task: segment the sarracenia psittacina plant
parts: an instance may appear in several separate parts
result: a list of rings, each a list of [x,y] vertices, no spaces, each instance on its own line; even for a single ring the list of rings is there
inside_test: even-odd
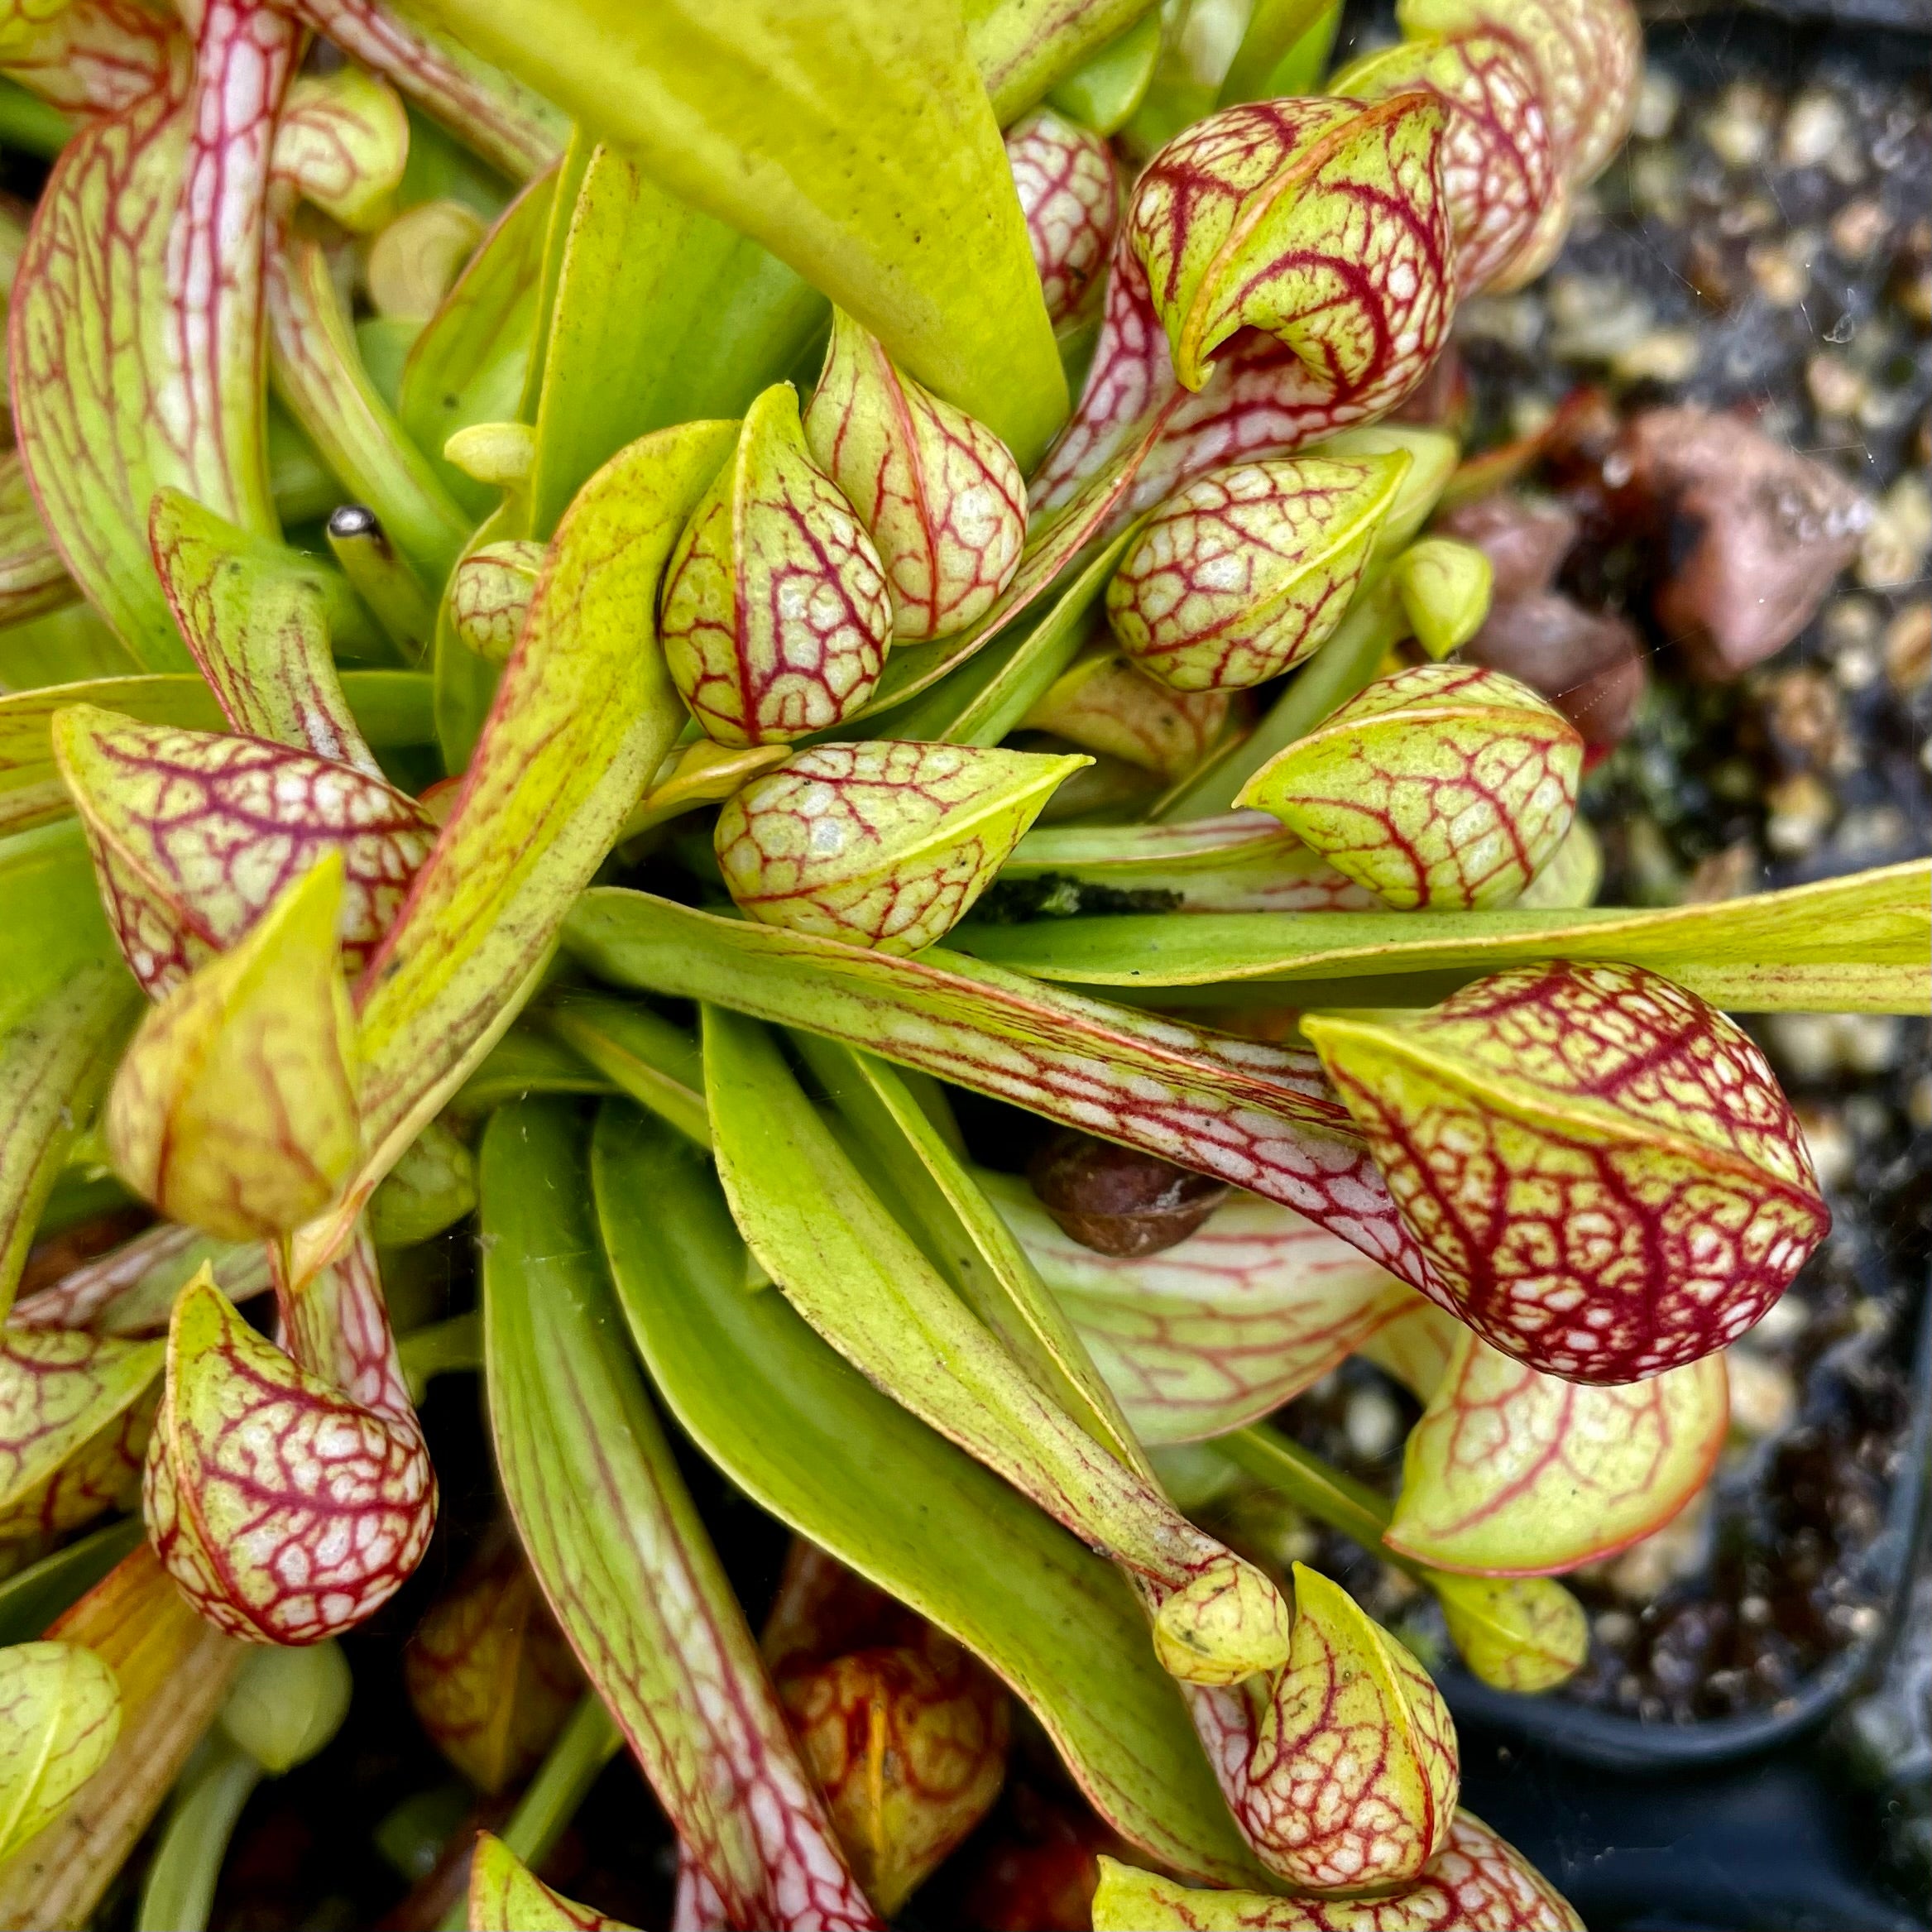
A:
[[[894,1914],[986,1812],[1018,1697],[1100,1819],[1170,1877],[1109,1864],[1095,1925],[1567,1927],[1575,1922],[1511,1849],[1459,1810],[1447,1708],[1420,1667],[1334,1584],[1238,1533],[1243,1512],[1292,1508],[1352,1536],[1440,1602],[1469,1669],[1490,1685],[1546,1690],[1581,1664],[1588,1631],[1559,1575],[1656,1528],[1706,1479],[1727,1417],[1723,1350],[1789,1283],[1829,1222],[1795,1117],[1750,1041],[1724,1015],[1781,1009],[1924,1011],[1926,881],[1921,864],[1755,898],[1652,912],[1594,908],[1580,746],[1521,687],[1455,659],[1482,623],[1481,554],[1424,528],[1460,454],[1445,431],[1382,422],[1428,375],[1458,302],[1537,274],[1628,122],[1638,70],[1624,0],[1407,0],[1397,44],[1321,92],[1326,28],[1257,8],[1223,106],[1152,81],[1160,24],[1142,2],[944,7],[218,0],[178,21],[103,0],[0,21],[0,70],[72,124],[21,238],[8,310],[16,449],[0,467],[0,625],[60,613],[70,674],[0,697],[0,1302],[50,1205],[103,1154],[157,1220],[22,1300],[0,1346],[0,1541],[122,1536],[142,1470],[150,1549],[21,1633],[0,1920],[83,1923],[179,1778],[141,1923],[204,1924],[239,1807],[339,1721],[346,1685],[328,1642],[392,1597],[423,1555],[438,1499],[411,1402],[429,1376],[482,1370],[500,1490],[488,1544],[419,1621],[405,1668],[416,1713],[480,1786],[532,1780],[471,1863],[470,1923],[611,1925],[535,1874],[620,1738],[679,1844],[679,1923],[816,1932]],[[1380,1494],[1300,1451],[1265,1418],[1351,1354],[1407,1383],[1421,1404],[1397,1494]],[[655,1415],[802,1540],[761,1650]],[[1172,1445],[1204,1442],[1234,1498],[1225,1541],[1169,1493]],[[1030,1185],[948,1091],[987,1095],[1052,1124]],[[1118,1002],[1276,1008],[1230,1033]],[[481,1236],[480,1307],[463,1273],[394,1252]],[[1135,123],[1172,137],[1131,181],[1109,137]],[[276,1340],[234,1304],[272,1287]]]

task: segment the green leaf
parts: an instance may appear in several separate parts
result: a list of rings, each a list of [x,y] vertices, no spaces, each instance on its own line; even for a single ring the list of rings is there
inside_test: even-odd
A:
[[[1442,913],[1206,914],[1186,919],[1139,915],[960,929],[955,942],[985,959],[1052,980],[1163,994],[1177,988],[1240,985],[1297,986],[1297,1004],[1420,1004],[1417,976],[1428,976],[1429,999],[1503,966],[1552,957],[1643,965],[1719,1005],[1735,1011],[1832,1010],[1925,1014],[1932,1006],[1925,964],[1932,934],[1932,861],[1918,860],[1739,899],[1652,910],[1613,908]]]
[[[1030,469],[1066,413],[1066,386],[997,127],[957,12],[882,0],[669,0],[643,12],[617,0],[557,0],[538,12],[507,12],[491,0],[424,0],[427,10],[485,55],[521,75],[683,200],[760,242],[885,342],[894,359],[929,388],[989,426]]]
[[[1227,1815],[1174,1685],[1150,1656],[1144,1618],[1114,1570],[984,1468],[875,1388],[814,1333],[779,1294],[744,1292],[745,1253],[721,1191],[696,1149],[628,1107],[608,1106],[600,1118],[592,1162],[600,1221],[623,1311],[662,1396],[698,1445],[760,1505],[936,1623],[991,1665],[1034,1712],[1084,1791],[1110,1824],[1165,1865],[1210,1880],[1253,1882],[1257,1870]]]
[[[537,294],[535,329],[530,357],[515,419],[534,425],[540,404],[541,390],[548,371],[549,340],[578,198],[597,142],[581,126],[573,125],[559,165],[558,180],[548,214]],[[508,536],[525,534],[515,530],[501,533]]]
[[[458,802],[399,918],[358,985],[365,1163],[340,1207],[308,1233],[297,1262],[300,1279],[342,1247],[367,1193],[488,1051],[533,990],[563,921],[675,739],[684,717],[650,628],[659,578],[680,524],[722,460],[734,429],[730,424],[692,424],[640,439],[614,458],[580,493],[553,542],[519,647],[506,671]]]
[[[883,1060],[802,1033],[798,1043],[819,1082],[860,1134],[915,1218],[923,1244],[977,1316],[1070,1417],[1129,1466],[1149,1473],[1143,1450],[1078,1336],[1004,1219],[900,1073]]]
[[[544,251],[557,189],[558,170],[554,169],[525,187],[500,217],[411,347],[403,372],[397,411],[404,429],[428,457],[446,490],[474,516],[480,518],[492,506],[496,493],[466,477],[441,456],[450,434],[472,424],[515,419],[534,357]]]
[[[1162,37],[1161,9],[1158,6],[1143,13],[1134,24],[1095,52],[1053,87],[1049,98],[1053,105],[1104,137],[1110,137],[1131,120],[1146,95],[1158,63]]]
[[[461,1119],[474,1119],[526,1095],[559,1093],[603,1095],[616,1091],[611,1081],[568,1047],[525,1024],[515,1027],[495,1044],[451,1101],[450,1112]]]
[[[133,1932],[206,1932],[218,1876],[241,1813],[263,1776],[261,1766],[230,1738],[218,1731],[177,1784],[158,1839],[147,1861]]]
[[[755,396],[789,372],[828,313],[824,297],[756,242],[656,185],[626,156],[600,145],[591,156],[567,230],[539,408],[530,535],[546,537],[583,481],[617,449],[637,436],[681,422],[743,415]]]
[[[1067,879],[1113,892],[1171,894],[1187,913],[1370,910],[1378,903],[1263,813],[1242,812],[1177,822],[1119,826],[1089,825],[1035,830],[1022,840],[1000,874],[1002,880]]]
[[[1339,9],[1331,0],[1256,0],[1238,49],[1220,86],[1217,104],[1223,107],[1242,101],[1280,98],[1313,91],[1334,35]],[[1296,71],[1287,75],[1281,71],[1291,57],[1296,57]]]
[[[16,1644],[40,1636],[50,1622],[141,1543],[145,1532],[138,1514],[112,1523],[81,1537],[0,1582],[0,1643]]]
[[[83,678],[126,676],[140,669],[136,660],[90,603],[76,602],[0,629],[0,683],[12,693]]]
[[[803,1092],[763,1028],[709,1006],[704,1015],[706,1081],[719,1177],[750,1251],[809,1323],[873,1382],[1148,1585],[1157,1614],[1154,1641],[1166,1669],[1191,1681],[1226,1685],[1279,1663],[1285,1654],[1286,1613],[1259,1575],[1178,1516],[1141,1465],[1130,1468],[1068,1417],[959,1297],[861,1172]],[[1200,1599],[1216,1590],[1225,1618],[1196,1618]]]
[[[592,1683],[615,1715],[688,1853],[720,1896],[727,1924],[798,1929],[823,1922],[875,1924],[847,1871],[812,1781],[799,1762],[752,1638],[654,1418],[622,1329],[592,1219],[583,1133],[567,1103],[530,1101],[495,1115],[484,1137],[481,1171],[484,1223],[483,1300],[491,1421],[501,1479],[532,1567]]]

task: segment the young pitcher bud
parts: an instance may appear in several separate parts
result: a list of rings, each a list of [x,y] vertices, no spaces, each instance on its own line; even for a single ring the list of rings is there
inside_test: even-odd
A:
[[[1163,1600],[1155,1618],[1153,1639],[1156,1656],[1164,1671],[1182,1681],[1201,1685],[1226,1686],[1280,1667],[1291,1655],[1288,1608],[1276,1588],[1260,1570],[1238,1556],[1225,1555],[1208,1565],[1182,1589]]]
[[[1155,515],[1129,552],[1107,589],[1108,617],[1124,650],[1150,676],[1184,692],[1245,688],[1274,677],[1311,655],[1340,622],[1358,585],[1380,523],[1390,509],[1408,465],[1405,454],[1394,453],[1344,458],[1316,456],[1240,463],[1196,479]]]
[[[1085,652],[1043,694],[1024,720],[1027,728],[1050,732],[1092,753],[1107,755],[1172,780],[1194,769],[1217,740],[1226,722],[1231,700],[1225,692],[1179,692],[1145,675],[1124,655],[1104,643]]]
[[[1549,1577],[1494,1578],[1432,1571],[1429,1585],[1441,1604],[1449,1633],[1464,1665],[1479,1681],[1497,1690],[1529,1695],[1552,1689],[1575,1674],[1587,1659],[1589,1646],[1589,1621],[1581,1604],[1570,1591]]]
[[[1004,140],[1050,320],[1057,328],[1074,316],[1106,261],[1121,219],[1121,200],[1116,164],[1107,142],[1092,130],[1043,107],[1029,113],[1008,130]]]
[[[1830,1223],[1798,1123],[1755,1043],[1697,996],[1656,974],[1630,966],[1555,961],[1489,975],[1429,1012],[1388,1019],[1310,1014],[1302,1025],[1369,1144],[1402,1216],[1436,1273],[1431,1296],[1503,1353],[1555,1377],[1605,1385],[1640,1381],[1711,1354],[1757,1321],[1823,1238]]]
[[[1445,108],[1431,96],[1407,93],[1373,105],[1330,98],[1251,103],[1225,109],[1188,128],[1155,156],[1137,185],[1125,233],[1169,343],[1175,378],[1191,391],[1206,386],[1216,349],[1244,328],[1276,336],[1304,365],[1311,395],[1346,396],[1358,417],[1393,408],[1426,373],[1443,342],[1451,304],[1451,247],[1439,161]]]
[[[315,1756],[334,1738],[347,1714],[353,1688],[352,1675],[338,1645],[333,1641],[295,1648],[276,1645],[254,1649],[244,1658],[221,1714],[221,1728],[271,1776],[279,1776]]]
[[[453,572],[448,595],[450,620],[458,638],[469,649],[491,662],[505,663],[514,649],[533,595],[545,546],[527,539],[511,539],[483,545],[463,557]]]
[[[331,853],[286,889],[246,938],[203,966],[146,1015],[124,1055],[106,1105],[106,1139],[117,1169],[129,1185],[169,1218],[233,1241],[280,1238],[319,1213],[334,1197],[361,1152],[354,1071],[354,1032],[334,932],[343,893],[340,860]]]
[[[1469,33],[1450,39],[1407,40],[1365,55],[1332,78],[1330,91],[1357,99],[1376,100],[1418,89],[1440,98],[1446,111],[1441,176],[1455,247],[1455,284],[1461,300],[1493,286],[1517,286],[1543,264],[1532,265],[1531,245],[1544,209],[1565,198],[1535,66],[1518,42],[1496,34]]]
[[[446,440],[443,453],[446,460],[474,482],[514,493],[528,484],[535,464],[536,440],[534,428],[520,421],[475,423],[454,431]]]
[[[361,1623],[397,1590],[420,1558],[434,1525],[437,1489],[426,1447],[414,1425],[373,1412],[300,1367],[242,1320],[204,1269],[177,1299],[170,1328],[164,1396],[149,1450],[143,1501],[150,1538],[164,1566],[199,1613],[227,1633],[253,1643],[316,1644]]]
[[[1501,674],[1460,664],[1428,664],[1380,678],[1264,766],[1247,784],[1236,803],[1268,811],[1332,865],[1397,909],[1482,908],[1509,904],[1554,854],[1572,823],[1584,746],[1575,726],[1533,692]]]
[[[883,669],[894,624],[889,587],[878,551],[851,504],[816,463],[807,444],[793,387],[783,382],[763,391],[746,413],[734,452],[706,491],[673,551],[664,582],[659,626],[668,665],[694,717],[713,741],[731,745],[789,741],[837,725],[866,703]]]
[[[175,989],[194,968],[242,938],[292,879],[330,853],[339,861],[343,889],[336,922],[346,969],[358,971],[393,921],[434,839],[434,828],[415,801],[367,771],[262,738],[150,725],[83,704],[60,710],[51,724],[55,757],[81,819],[118,946],[144,990],[157,999]]]
[[[1477,635],[1489,611],[1493,572],[1488,556],[1474,547],[1448,538],[1428,538],[1414,544],[1397,557],[1390,570],[1404,612],[1417,640],[1432,659],[1445,659]]]
[[[1103,1855],[1091,1916],[1094,1932],[1586,1932],[1583,1920],[1522,1857],[1478,1819],[1459,1810],[1426,1876],[1383,1896],[1359,1900],[1284,1898],[1252,1893],[1196,1889]]]
[[[1026,490],[1019,468],[997,436],[957,408],[938,399],[895,367],[878,340],[836,309],[826,363],[803,423],[811,455],[843,493],[869,533],[886,573],[893,613],[892,636],[903,642],[922,642],[964,630],[985,615],[1017,570],[1026,532]]]
[[[1380,1629],[1339,1585],[1297,1562],[1292,1570],[1296,1617],[1288,1664],[1263,1719],[1256,1756],[1274,1766],[1270,1781],[1294,1791],[1299,1802],[1270,1813],[1268,1833],[1269,1867],[1292,1882],[1321,1891],[1384,1886],[1417,1877],[1440,1848],[1454,1815],[1459,1772],[1455,1731],[1438,1691],[1405,1648]]]
[[[122,1714],[120,1688],[113,1671],[92,1650],[74,1643],[34,1641],[0,1649],[0,1859],[9,1858],[55,1819],[79,1789],[104,1762],[118,1734]]]
[[[743,788],[719,815],[713,843],[727,889],[740,908],[756,919],[893,953],[914,953],[943,937],[978,899],[1057,786],[1090,760],[966,746],[879,740],[813,746]]]
[[[881,1913],[889,1917],[985,1815],[1003,1782],[1009,1723],[1006,1695],[998,1680],[956,1645],[933,1632],[918,1649],[903,1646],[868,1647],[780,1677],[779,1690],[808,1764],[824,1795],[837,1834],[861,1886]]]

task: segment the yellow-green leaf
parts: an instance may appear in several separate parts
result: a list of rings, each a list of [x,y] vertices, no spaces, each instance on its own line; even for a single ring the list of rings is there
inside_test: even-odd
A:
[[[396,405],[400,421],[456,501],[479,518],[493,506],[494,492],[463,475],[441,454],[450,436],[464,427],[515,418],[529,372],[536,334],[539,289],[545,240],[558,185],[554,168],[530,184],[503,213],[460,273],[411,346],[405,363]]]
[[[138,1473],[151,1406],[144,1402],[161,1368],[161,1345],[154,1341],[131,1341],[84,1331],[8,1328],[0,1333],[0,1541],[70,1532],[125,1497]]]
[[[742,416],[759,393],[789,372],[825,319],[825,298],[752,238],[667,192],[624,154],[599,145],[592,153],[568,218],[536,419],[536,453],[531,479],[530,535],[547,538],[581,484],[616,451],[636,437],[682,422]]]
[[[72,1642],[34,1642],[0,1650],[0,1858],[8,1858],[58,1817],[75,1793],[104,1762],[119,1733],[122,1696],[113,1671],[95,1652]]]
[[[425,9],[491,58],[522,75],[684,200],[759,241],[874,333],[921,382],[988,425],[1029,468],[1066,413],[1065,383],[994,116],[956,12],[880,1],[668,0],[644,14],[616,0],[559,0],[537,14],[507,14],[491,0],[427,0]]]
[[[314,563],[292,553],[272,553],[179,490],[163,489],[156,493],[147,523],[156,568],[178,626],[233,730],[318,754],[380,777],[379,769],[348,706],[331,653],[328,601]]]

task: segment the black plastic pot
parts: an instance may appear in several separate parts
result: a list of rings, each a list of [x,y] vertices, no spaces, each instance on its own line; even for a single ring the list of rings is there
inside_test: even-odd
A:
[[[1450,1664],[1434,1672],[1455,1716],[1507,1740],[1531,1743],[1559,1758],[1610,1770],[1663,1771],[1724,1764],[1768,1751],[1823,1724],[1872,1673],[1899,1625],[1932,1479],[1932,1296],[1920,1302],[1912,1357],[1912,1418],[1908,1441],[1888,1502],[1883,1529],[1855,1559],[1868,1599],[1884,1612],[1877,1631],[1841,1650],[1780,1703],[1762,1711],[1687,1723],[1654,1723],[1584,1706],[1556,1695],[1526,1697],[1491,1690]]]

